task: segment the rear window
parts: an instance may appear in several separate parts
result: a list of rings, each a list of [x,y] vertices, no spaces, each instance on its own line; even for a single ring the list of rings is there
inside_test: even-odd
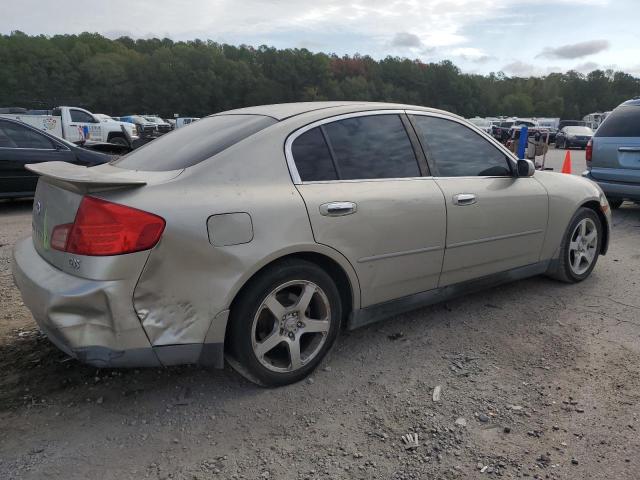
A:
[[[228,148],[246,138],[276,123],[274,118],[258,115],[218,115],[205,118],[192,124],[189,128],[175,130],[112,162],[114,166],[133,170],[164,171],[182,169],[192,166]]]
[[[595,137],[640,137],[640,106],[627,105],[616,108],[604,121],[600,126],[596,132]]]
[[[565,128],[565,131],[570,134],[577,135],[592,135],[593,131],[589,127],[575,126],[570,126]]]

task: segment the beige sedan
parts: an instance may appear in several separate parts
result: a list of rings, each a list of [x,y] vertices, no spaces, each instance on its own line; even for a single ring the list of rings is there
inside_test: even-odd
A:
[[[355,328],[402,312],[506,281],[544,274],[569,282],[583,281],[592,272],[599,254],[606,253],[610,232],[610,213],[606,198],[595,183],[575,176],[535,171],[530,161],[519,160],[487,134],[455,114],[421,107],[382,103],[324,102],[253,107],[215,114],[169,134],[107,165],[87,168],[56,162],[29,167],[40,175],[33,211],[33,235],[15,246],[14,278],[37,322],[52,341],[71,356],[97,366],[155,366],[194,363],[222,367],[225,358],[243,374],[259,384],[277,386],[301,380],[319,364],[343,328]]]

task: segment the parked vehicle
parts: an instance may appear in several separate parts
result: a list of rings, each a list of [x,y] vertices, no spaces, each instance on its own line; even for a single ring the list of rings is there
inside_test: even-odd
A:
[[[595,131],[611,112],[597,112],[586,115],[583,119],[585,125]]]
[[[493,125],[491,129],[491,133],[493,137],[497,139],[501,142],[504,142],[511,138],[511,129],[515,127],[525,125],[528,127],[534,127],[535,123],[531,121],[519,119],[515,119],[513,120],[504,121],[497,125]]]
[[[573,147],[586,148],[587,144],[593,135],[593,131],[591,128],[584,126],[567,126],[563,128],[556,134],[555,143],[556,148],[569,149]]]
[[[189,125],[194,122],[200,120],[200,118],[198,117],[181,117],[176,119],[176,123],[175,128],[181,128],[185,126]]]
[[[172,128],[171,124],[157,116],[149,115],[142,116],[148,121],[156,125],[157,131],[160,134],[164,134],[170,132]]]
[[[479,128],[487,132],[487,133],[491,133],[493,124],[489,120],[479,117],[474,117],[469,119],[469,122],[473,124]]]
[[[154,138],[158,136],[158,129],[156,124],[147,120],[145,117],[138,115],[127,115],[119,117],[121,121],[129,123],[135,125],[140,137],[144,139]]]
[[[398,104],[321,102],[250,107],[209,116],[108,164],[88,169],[61,163],[28,166],[42,176],[36,192],[32,237],[19,242],[14,249],[14,278],[42,331],[66,353],[96,366],[153,366],[195,362],[222,367],[225,354],[239,371],[257,383],[274,386],[298,381],[310,373],[326,354],[343,326],[351,329],[421,306],[509,280],[545,273],[570,283],[586,279],[607,249],[611,216],[606,198],[597,185],[577,176],[538,171],[529,160],[517,160],[504,146],[462,118],[444,111]]]
[[[598,183],[607,196],[612,208],[618,208],[625,199],[636,201],[640,201],[640,98],[624,102],[610,113],[595,133],[586,150],[587,171],[582,175]]]
[[[26,164],[35,164],[43,162],[62,161],[84,166],[93,166],[108,162],[113,156],[86,149],[40,130],[32,126],[16,120],[4,118],[0,118],[0,198],[16,198],[33,196],[35,191],[38,178],[37,174],[24,168]]]
[[[0,117],[16,119],[55,136],[65,139],[73,143],[82,143],[86,141],[104,142],[127,145],[126,135],[122,130],[123,124],[128,134],[134,140],[138,138],[138,133],[132,125],[113,120],[104,121],[90,112],[80,108],[63,106],[55,108],[51,111],[30,111],[23,109],[10,109],[15,110],[24,110],[19,113],[0,113]]]

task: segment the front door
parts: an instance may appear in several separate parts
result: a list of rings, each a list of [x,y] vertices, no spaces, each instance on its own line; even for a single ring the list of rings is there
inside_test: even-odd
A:
[[[548,212],[548,195],[543,186],[533,177],[515,177],[512,171],[516,166],[493,141],[459,122],[435,116],[415,114],[411,118],[417,133],[424,147],[438,184],[444,194],[447,210],[447,227],[446,248],[439,286],[444,286],[535,263],[539,261],[547,224]]]
[[[415,151],[405,126],[411,128],[400,113],[368,112],[322,121],[307,127],[290,138],[288,153],[300,178],[296,179],[297,187],[306,204],[315,240],[333,248],[346,257],[354,267],[359,279],[363,307],[435,288],[438,282],[444,251],[446,216],[443,196],[434,179],[422,177],[426,163],[418,161],[422,153]]]
[[[86,111],[78,109],[72,108],[70,110],[71,123],[69,124],[70,130],[68,133],[68,140],[76,143],[84,141],[95,141],[102,142],[107,140],[103,135],[103,127],[100,121],[99,121]]]

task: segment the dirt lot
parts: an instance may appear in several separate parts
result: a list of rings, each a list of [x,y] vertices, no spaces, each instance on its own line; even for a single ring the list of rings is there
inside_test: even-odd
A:
[[[638,479],[640,470],[640,248],[640,206],[627,204],[614,213],[615,231],[609,254],[601,259],[592,277],[580,285],[566,285],[538,277],[406,314],[386,322],[342,335],[328,358],[308,381],[272,391],[255,387],[228,368],[212,372],[193,367],[141,370],[97,370],[67,359],[40,336],[11,279],[11,245],[30,230],[30,202],[0,205],[0,479],[157,479],[268,478],[285,479],[346,478],[416,479],[483,478],[487,476],[568,479]],[[406,450],[400,436],[417,432],[419,447]],[[432,397],[435,386],[441,386],[441,399],[435,403]],[[574,171],[579,171],[582,152],[575,152]],[[563,152],[554,152],[552,162],[559,168]]]

